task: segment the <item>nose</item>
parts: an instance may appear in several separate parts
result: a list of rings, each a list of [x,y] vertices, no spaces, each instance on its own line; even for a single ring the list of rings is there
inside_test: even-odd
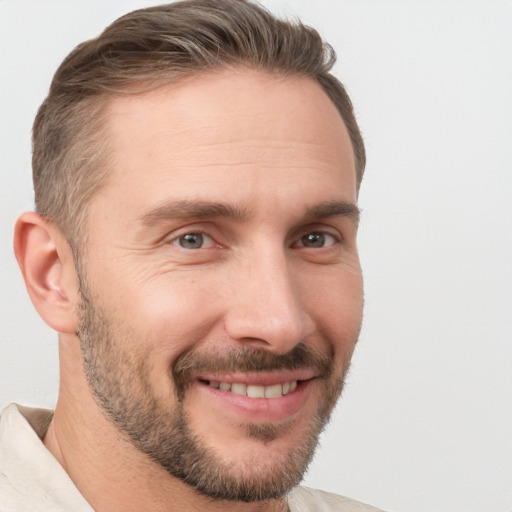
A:
[[[230,307],[225,316],[225,328],[230,338],[240,342],[249,343],[258,348],[265,348],[276,353],[286,353],[310,334],[314,328],[313,320],[306,310],[300,287],[299,278],[288,263],[284,251],[260,252],[257,257],[248,258],[246,262],[240,264],[232,280]]]

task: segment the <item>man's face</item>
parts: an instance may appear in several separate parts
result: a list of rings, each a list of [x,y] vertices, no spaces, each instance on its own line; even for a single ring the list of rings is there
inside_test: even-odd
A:
[[[207,75],[141,95],[116,98],[109,107],[109,142],[113,154],[110,180],[89,206],[88,243],[83,259],[81,340],[87,376],[94,394],[104,413],[137,448],[174,475],[212,498],[252,501],[280,496],[299,481],[310,460],[319,435],[335,403],[359,333],[362,310],[362,281],[356,245],[357,218],[354,158],[348,134],[335,107],[317,84],[306,78],[283,78],[245,70]]]

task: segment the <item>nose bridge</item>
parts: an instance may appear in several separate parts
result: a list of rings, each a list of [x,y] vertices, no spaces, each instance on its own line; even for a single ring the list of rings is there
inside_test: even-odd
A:
[[[237,277],[234,281],[234,285],[232,306],[227,314],[226,328],[231,338],[240,341],[249,341],[263,343],[271,350],[280,353],[288,352],[310,332],[312,322],[304,309],[299,284],[290,266],[285,247],[276,245],[272,246],[267,246],[251,252],[239,267]]]

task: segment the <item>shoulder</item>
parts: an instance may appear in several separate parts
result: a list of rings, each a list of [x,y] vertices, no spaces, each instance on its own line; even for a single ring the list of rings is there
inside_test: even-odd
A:
[[[346,497],[323,491],[317,490],[302,486],[299,486],[292,491],[288,497],[288,501],[290,506],[291,512],[332,512],[336,511],[343,512],[384,512],[379,509],[351,499]]]
[[[93,512],[91,508],[76,488],[66,472],[44,445],[42,440],[52,416],[52,411],[41,409],[34,409],[12,404],[2,412],[0,420],[0,512],[10,512],[42,510],[56,512],[74,511],[79,512]]]

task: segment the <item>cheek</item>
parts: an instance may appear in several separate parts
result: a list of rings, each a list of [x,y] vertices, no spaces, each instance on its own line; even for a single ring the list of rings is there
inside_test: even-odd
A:
[[[167,372],[171,364],[179,355],[202,342],[212,330],[219,319],[221,307],[211,280],[201,279],[186,272],[176,273],[155,278],[129,286],[125,286],[117,300],[111,294],[109,300],[114,306],[116,316],[124,321],[148,354],[153,367]]]
[[[361,271],[338,270],[326,272],[306,281],[304,289],[309,311],[318,329],[331,344],[336,355],[341,354],[343,358],[349,358],[357,341],[362,321],[363,299],[363,285]]]
[[[315,272],[301,273],[301,289],[304,296],[311,304],[316,304],[319,310],[323,310],[327,312],[340,312],[340,308],[344,310],[348,316],[357,315],[361,308],[363,297],[363,288],[362,273],[358,264],[352,264],[354,265],[334,267],[333,266],[319,267]]]

